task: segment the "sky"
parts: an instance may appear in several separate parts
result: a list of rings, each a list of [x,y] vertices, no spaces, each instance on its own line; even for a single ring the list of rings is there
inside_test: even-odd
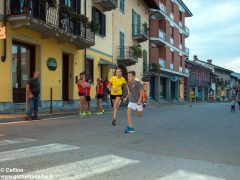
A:
[[[208,59],[212,59],[214,64],[227,68],[240,73],[240,0],[183,0],[184,2],[193,14],[193,17],[186,18],[186,25],[190,30],[190,36],[186,40],[186,45],[190,50],[190,60],[193,60],[193,55],[197,55],[198,59],[206,61]]]

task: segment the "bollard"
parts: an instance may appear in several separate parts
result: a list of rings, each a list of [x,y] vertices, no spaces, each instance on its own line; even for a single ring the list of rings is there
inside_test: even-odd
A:
[[[52,88],[50,88],[50,114],[53,114],[52,101]]]

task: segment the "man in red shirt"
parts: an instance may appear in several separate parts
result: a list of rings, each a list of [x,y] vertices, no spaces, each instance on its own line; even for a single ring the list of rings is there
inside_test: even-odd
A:
[[[103,114],[104,112],[104,110],[102,106],[101,99],[103,99],[104,95],[104,86],[102,82],[101,78],[97,78],[96,93],[97,105],[99,112],[96,114]]]

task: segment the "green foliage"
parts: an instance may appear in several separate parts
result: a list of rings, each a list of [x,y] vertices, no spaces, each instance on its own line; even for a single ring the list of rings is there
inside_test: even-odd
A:
[[[102,26],[98,23],[94,21],[92,21],[86,25],[95,33],[99,31],[101,27]]]
[[[160,64],[158,63],[152,63],[151,66],[152,71],[156,72],[160,72],[161,68]]]
[[[131,46],[131,48],[133,51],[134,56],[138,58],[142,58],[142,51],[141,46],[137,45],[133,45],[135,46]]]

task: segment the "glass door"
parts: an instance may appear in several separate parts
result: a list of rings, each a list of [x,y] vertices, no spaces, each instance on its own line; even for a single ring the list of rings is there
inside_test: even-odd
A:
[[[18,103],[25,102],[26,96],[25,90],[27,82],[28,82],[34,70],[34,48],[35,47],[26,45],[14,43],[12,46],[12,78],[13,98],[13,102]]]

